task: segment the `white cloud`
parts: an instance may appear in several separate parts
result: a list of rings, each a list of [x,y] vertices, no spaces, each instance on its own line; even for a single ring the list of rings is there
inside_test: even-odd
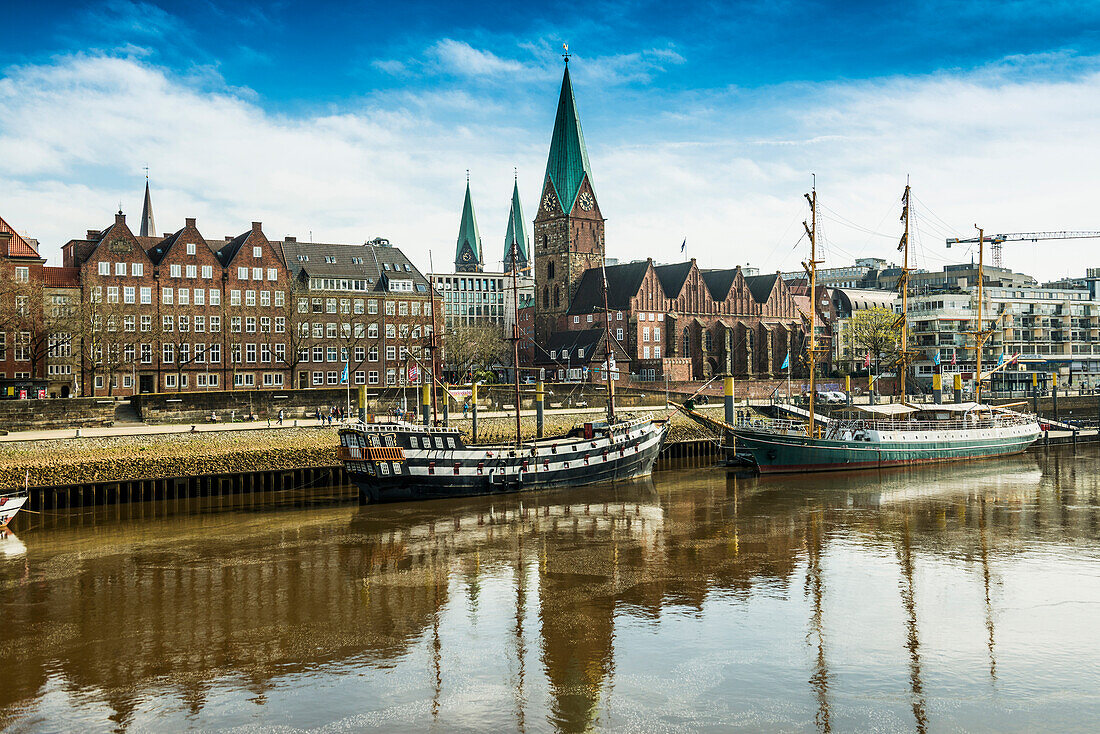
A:
[[[578,74],[575,85],[602,211],[608,219],[608,255],[676,260],[681,242],[707,267],[751,263],[765,269],[794,269],[805,254],[795,247],[805,210],[801,195],[817,172],[830,264],[858,255],[895,256],[898,197],[909,173],[918,197],[962,235],[976,220],[992,231],[1083,229],[1100,226],[1091,173],[1100,167],[1100,138],[1093,132],[1100,115],[1100,74],[1092,72],[1052,81],[1001,69],[960,74],[758,89],[697,90],[668,95],[659,89],[612,91]],[[210,239],[245,230],[251,220],[262,220],[269,235],[356,242],[378,235],[390,237],[426,269],[430,248],[438,268],[451,261],[467,167],[470,171],[486,254],[500,258],[514,166],[518,166],[529,220],[534,213],[557,96],[556,80],[548,78],[504,99],[459,87],[381,92],[336,111],[293,117],[265,111],[247,91],[229,89],[203,77],[178,78],[139,58],[74,55],[46,64],[10,68],[0,80],[0,190],[5,191],[0,216],[43,242],[43,252],[55,259],[64,241],[108,224],[119,201],[135,218],[140,209],[143,165],[150,164],[158,226],[168,232],[193,215]],[[1043,278],[1093,267],[1094,241],[1006,244],[1007,264]],[[941,244],[948,229],[927,213],[920,218],[923,265],[938,268],[947,257],[966,256]],[[489,75],[518,73],[514,62],[452,42],[446,52]],[[840,216],[881,237],[843,225]],[[677,61],[655,53],[653,64]]]

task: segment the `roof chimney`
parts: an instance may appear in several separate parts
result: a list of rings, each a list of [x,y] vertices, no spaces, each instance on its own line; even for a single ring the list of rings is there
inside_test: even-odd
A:
[[[166,232],[162,234],[162,239],[166,239],[171,236],[174,233]]]
[[[192,217],[188,217],[190,218],[185,218],[185,226],[187,227],[194,228],[196,225],[196,218]]]
[[[231,242],[234,238],[233,236],[227,235],[223,239],[227,242]]]
[[[125,224],[126,215],[120,211],[115,215],[115,224],[117,225],[121,224]]]
[[[261,231],[262,227],[262,222],[252,221],[252,231],[257,232]]]
[[[296,243],[296,236],[287,236],[284,238],[285,242],[292,243]]]
[[[94,240],[98,238],[100,230],[92,230],[90,229],[86,231],[86,239],[90,240]]]

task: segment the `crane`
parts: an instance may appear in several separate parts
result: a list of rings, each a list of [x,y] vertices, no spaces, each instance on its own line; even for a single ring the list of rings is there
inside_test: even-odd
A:
[[[1043,232],[1013,233],[986,236],[985,241],[991,244],[992,266],[999,268],[1003,267],[1002,246],[1005,241],[1031,241],[1063,239],[1100,238],[1100,231],[1047,231]],[[978,238],[947,238],[946,245],[949,249],[953,244],[978,244]]]

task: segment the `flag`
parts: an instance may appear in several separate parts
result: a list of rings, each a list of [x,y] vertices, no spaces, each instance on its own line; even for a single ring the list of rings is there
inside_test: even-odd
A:
[[[953,351],[951,362],[951,366],[952,364],[953,366],[957,364],[957,352]]]
[[[407,372],[407,381],[411,383],[416,383],[419,379],[419,365],[415,363],[411,363],[408,367]]]
[[[349,364],[345,363],[341,379],[341,384],[344,384],[348,382],[348,365]]]
[[[941,360],[940,355],[938,350],[934,353],[933,357],[933,361],[934,365],[938,366],[941,364]]]
[[[790,355],[791,354],[787,353],[782,364],[781,369],[788,369],[789,367],[789,363]]]
[[[685,251],[686,247],[686,238],[685,238],[682,243],[681,248],[681,253],[683,253]]]
[[[998,366],[1003,365],[1005,362],[1005,354],[1002,352],[999,356]]]
[[[864,361],[864,366],[865,368],[869,368],[871,364],[871,356],[869,350],[866,355],[866,357]]]

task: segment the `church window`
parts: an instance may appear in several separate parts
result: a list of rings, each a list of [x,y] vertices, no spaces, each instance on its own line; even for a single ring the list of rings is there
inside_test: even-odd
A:
[[[550,304],[550,299],[549,290],[548,286],[544,287],[543,296],[543,302],[544,308],[548,308]]]
[[[552,261],[548,263],[547,273],[548,275],[548,280],[553,280],[555,277],[555,263]]]
[[[691,353],[690,334],[689,330],[686,326],[682,332],[683,354],[684,357],[690,357]]]
[[[556,308],[560,307],[560,287],[556,287],[554,291],[554,307]]]
[[[713,349],[713,339],[712,334],[709,330],[705,332],[705,347],[708,352]]]

